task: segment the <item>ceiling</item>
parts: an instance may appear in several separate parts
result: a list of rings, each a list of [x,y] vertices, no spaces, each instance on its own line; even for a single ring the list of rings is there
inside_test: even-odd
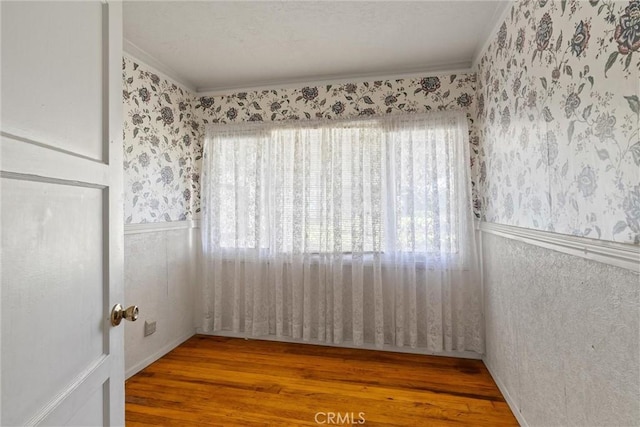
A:
[[[233,90],[307,82],[416,74],[427,72],[470,68],[474,57],[483,46],[508,1],[287,1],[199,1],[126,1],[124,5],[124,25],[125,51],[198,92]]]

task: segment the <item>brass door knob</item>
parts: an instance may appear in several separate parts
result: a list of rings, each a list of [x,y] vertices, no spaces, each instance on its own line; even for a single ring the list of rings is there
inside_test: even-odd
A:
[[[129,321],[136,321],[139,314],[139,310],[137,306],[133,305],[125,309],[120,304],[116,304],[113,308],[111,312],[111,323],[114,327],[120,324],[123,318]]]

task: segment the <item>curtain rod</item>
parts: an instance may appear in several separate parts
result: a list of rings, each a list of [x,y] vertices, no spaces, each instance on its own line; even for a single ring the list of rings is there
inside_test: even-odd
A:
[[[428,120],[460,120],[464,118],[466,120],[468,111],[463,110],[440,110],[427,112],[395,114],[375,115],[344,117],[333,119],[322,118],[291,120],[263,121],[245,121],[228,123],[222,122],[209,123],[205,125],[206,132],[226,131],[236,129],[244,130],[255,129],[265,129],[301,127],[311,128],[332,125],[342,125],[352,123],[367,123],[416,121],[421,119]]]

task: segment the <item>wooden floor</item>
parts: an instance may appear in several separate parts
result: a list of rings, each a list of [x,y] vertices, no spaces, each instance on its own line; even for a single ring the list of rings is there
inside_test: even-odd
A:
[[[452,425],[483,426],[518,425],[515,419],[487,370],[481,361],[275,342],[204,336],[195,336],[126,382],[126,426],[151,425],[202,426],[208,425],[245,426],[352,425],[362,424],[376,426],[429,426]]]

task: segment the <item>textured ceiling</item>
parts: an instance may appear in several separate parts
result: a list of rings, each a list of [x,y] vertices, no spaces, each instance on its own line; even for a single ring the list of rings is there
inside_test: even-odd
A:
[[[131,1],[124,4],[124,22],[125,50],[198,91],[221,90],[359,77],[388,76],[451,69],[469,68],[474,56],[488,36],[505,5],[504,1],[427,1],[281,2],[259,1],[243,2]]]

